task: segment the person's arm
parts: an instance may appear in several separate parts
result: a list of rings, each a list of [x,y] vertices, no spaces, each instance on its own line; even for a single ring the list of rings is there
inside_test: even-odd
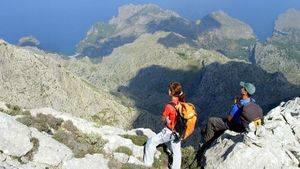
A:
[[[169,114],[170,110],[169,112],[169,106],[171,106],[167,104],[164,109],[164,110],[162,114],[162,122],[163,124],[167,124],[170,123]]]
[[[239,109],[237,104],[234,104],[232,107],[232,108],[229,115],[227,117],[228,122],[231,122],[235,114],[237,113]]]

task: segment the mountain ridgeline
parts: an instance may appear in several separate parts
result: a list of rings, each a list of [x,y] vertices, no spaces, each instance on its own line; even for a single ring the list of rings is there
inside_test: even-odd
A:
[[[299,49],[300,29],[298,24],[300,16],[299,11],[292,9],[279,16],[276,21],[273,35],[264,43],[258,41],[251,27],[221,11],[211,13],[197,21],[190,21],[171,11],[162,9],[155,5],[149,4],[147,5],[127,5],[119,8],[119,14],[107,23],[99,22],[93,25],[84,39],[77,44],[76,48],[78,54],[76,58],[66,58],[57,54],[48,53],[33,47],[23,47],[11,45],[4,41],[0,41],[0,101],[21,106],[25,108],[49,107],[93,121],[100,125],[110,125],[124,128],[139,127],[148,127],[156,131],[161,128],[160,116],[163,107],[169,100],[167,93],[167,84],[172,81],[177,81],[183,84],[188,100],[196,105],[200,117],[199,124],[211,116],[223,116],[227,114],[235,95],[239,94],[239,81],[253,82],[258,89],[253,98],[264,108],[265,112],[281,102],[300,95],[300,68]]]
[[[96,23],[88,32],[86,38],[77,45],[77,51],[80,59],[73,59],[67,62],[68,69],[96,86],[107,89],[114,95],[122,99],[124,104],[135,107],[144,112],[159,116],[163,107],[162,103],[167,102],[166,87],[170,81],[178,81],[182,83],[190,101],[196,104],[202,116],[201,121],[212,115],[222,116],[227,114],[234,96],[239,93],[239,81],[246,81],[254,83],[257,87],[255,98],[259,104],[263,106],[266,111],[281,101],[300,95],[300,87],[299,36],[299,26],[294,22],[295,18],[300,18],[299,11],[290,9],[276,19],[273,36],[265,42],[259,42],[250,26],[236,19],[221,11],[214,12],[196,21],[190,21],[169,10],[164,10],[157,5],[127,5],[119,8],[119,14],[107,23]],[[144,122],[149,117],[142,113],[134,123],[134,127],[146,126]],[[146,127],[154,127],[152,125]]]

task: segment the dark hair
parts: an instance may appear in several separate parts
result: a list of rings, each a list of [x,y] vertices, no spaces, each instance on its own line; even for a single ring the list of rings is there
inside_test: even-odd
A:
[[[179,101],[184,102],[185,100],[186,95],[185,94],[182,90],[182,85],[180,83],[176,82],[172,82],[168,85],[168,89],[170,90],[172,96],[178,97],[179,99]]]

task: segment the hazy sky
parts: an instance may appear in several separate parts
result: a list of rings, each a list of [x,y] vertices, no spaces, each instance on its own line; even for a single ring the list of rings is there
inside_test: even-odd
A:
[[[222,10],[226,12],[230,15],[247,23],[251,26],[258,37],[263,40],[272,34],[274,21],[279,14],[290,8],[300,9],[300,0],[0,0],[0,37],[12,43],[17,43],[19,38],[23,36],[30,35],[37,37],[40,41],[42,46],[48,49],[71,54],[74,48],[75,44],[79,42],[85,35],[90,26],[97,21],[108,21],[112,16],[116,15],[118,6],[130,3],[137,4],[152,3],[157,4],[163,8],[174,10],[182,16],[192,20],[199,19],[210,12],[218,10]]]

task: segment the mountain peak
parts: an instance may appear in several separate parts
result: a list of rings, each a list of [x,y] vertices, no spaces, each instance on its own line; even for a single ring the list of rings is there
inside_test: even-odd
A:
[[[220,37],[232,39],[248,39],[255,38],[255,36],[251,27],[245,23],[237,19],[233,18],[229,15],[223,11],[215,11],[205,16],[201,21],[200,27],[200,31],[204,32],[211,31],[215,31],[219,38]]]
[[[288,9],[286,12],[278,16],[278,17],[275,23],[275,31],[282,32],[286,32],[291,30],[296,29],[300,30],[300,19],[299,21],[300,15],[300,10],[292,9]]]

